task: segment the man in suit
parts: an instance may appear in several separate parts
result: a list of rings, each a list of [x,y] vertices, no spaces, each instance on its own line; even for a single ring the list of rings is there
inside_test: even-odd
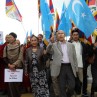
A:
[[[60,94],[59,95],[57,90],[57,94],[55,90],[54,90],[56,97],[71,97],[73,95],[75,86],[75,79],[76,73],[78,70],[76,55],[75,49],[73,44],[72,44],[68,42],[66,42],[65,37],[65,33],[61,30],[60,30],[56,32],[56,37],[57,41],[53,43],[51,41],[49,44],[47,48],[47,52],[51,54],[52,54],[53,59],[50,66],[52,79],[53,83],[54,84],[58,85],[59,84]],[[58,91],[58,86],[56,86],[57,88]],[[58,82],[57,80],[59,80],[59,83]],[[57,83],[57,84],[55,83],[56,81]]]
[[[82,97],[89,97],[88,93],[87,92],[87,82],[88,84],[87,79],[87,72],[88,66],[94,62],[94,56],[95,58],[94,53],[93,46],[94,48],[93,44],[91,45],[88,44],[88,40],[84,39],[84,41],[80,41],[80,33],[81,33],[79,29],[75,27],[75,29],[74,27],[71,33],[72,33],[72,41],[70,41],[74,44],[76,52],[77,59],[78,65],[78,76],[80,80],[82,83],[82,89],[81,87],[82,93]],[[78,97],[80,96],[78,95],[77,95]]]
[[[44,47],[45,50],[48,44],[47,40],[43,40],[43,35],[42,34],[38,34],[38,38],[40,47]]]
[[[81,81],[81,83],[83,83],[83,67],[87,67],[85,65],[87,65],[85,64],[86,63],[85,60],[86,60],[87,54],[86,52],[87,52],[87,46],[85,41],[87,40],[85,39],[85,41],[83,42],[80,41],[80,39],[79,39],[79,29],[78,28],[76,28],[72,30],[72,42],[74,44],[75,47],[75,50],[76,50],[77,62],[78,62],[78,77],[79,77],[79,79]],[[77,93],[77,97],[79,97],[81,94],[82,87],[80,88],[80,93]],[[85,96],[85,97],[88,97],[88,95],[85,94],[83,94],[83,97]],[[85,76],[86,78],[84,78],[84,79],[87,79],[87,75]],[[84,84],[83,84],[84,87]],[[88,66],[88,65],[87,66]],[[85,74],[84,74],[85,75]],[[84,80],[85,81],[85,80]],[[85,83],[85,82],[84,82]]]

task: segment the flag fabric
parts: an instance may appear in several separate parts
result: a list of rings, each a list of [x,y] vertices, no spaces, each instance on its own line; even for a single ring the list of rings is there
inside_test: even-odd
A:
[[[40,0],[38,0],[38,14],[39,18],[41,14],[40,7]]]
[[[95,42],[97,42],[97,35],[95,38]]]
[[[85,0],[88,6],[93,5],[97,4],[96,3],[96,0]]]
[[[56,20],[55,26],[56,32],[58,29],[58,28],[60,20],[59,15],[56,9],[56,13],[55,22]]]
[[[33,35],[32,30],[30,30],[30,37]]]
[[[49,39],[51,33],[52,27],[52,25],[48,31],[47,29],[46,31],[45,26],[42,20],[42,28],[43,34],[46,40],[50,40]]]
[[[88,5],[90,6],[91,5],[95,5],[96,4],[96,0],[88,0]]]
[[[54,9],[52,0],[49,0],[49,5],[51,13],[54,13]]]
[[[96,4],[97,0],[86,0],[89,2],[87,4],[91,10],[92,13],[96,21],[97,21],[97,17]],[[96,38],[94,37],[96,36],[95,33],[97,33],[96,30],[95,30],[92,35],[88,38],[88,42],[91,44],[94,43]]]
[[[84,32],[86,37],[88,38],[90,36],[97,26],[97,23],[94,18],[89,8],[85,2],[84,0],[71,0],[71,1],[68,7],[69,16],[74,22],[77,27],[83,32]]]
[[[11,18],[15,19],[21,22],[22,21],[22,17],[14,1],[12,0],[6,0],[6,15]]]
[[[93,34],[97,36],[97,28],[96,28]]]
[[[24,44],[28,44],[27,43],[28,32],[27,31],[26,36],[24,42]]]
[[[85,39],[86,38],[84,33],[80,30],[79,31],[79,38],[81,38]]]
[[[45,38],[43,41],[46,45],[46,47],[49,43]]]
[[[89,40],[87,42],[90,46],[92,43],[96,43],[95,42],[96,37],[95,34],[92,34],[87,40]]]
[[[92,36],[93,35],[89,36],[88,41],[88,43],[89,41],[91,45],[92,43]]]
[[[72,28],[71,21],[70,21],[68,12],[64,4],[63,5],[62,10],[61,17],[59,25],[58,30],[63,30],[65,32],[66,36],[69,36],[70,34],[70,29]]]
[[[0,31],[0,45],[2,45],[4,43],[3,38],[4,37],[3,34],[4,34],[3,31]]]
[[[88,5],[89,0],[85,0],[86,4]]]
[[[0,41],[0,45],[4,44],[3,43],[3,41]]]
[[[41,22],[43,34],[46,40],[47,39],[48,40],[50,36],[50,34],[53,30],[51,25],[50,29],[46,30],[45,28],[47,27],[45,27],[43,19],[41,17]]]
[[[97,11],[95,11],[93,15],[96,21],[97,21]]]
[[[53,17],[50,11],[50,9],[48,5],[47,0],[40,0],[40,7],[41,13],[42,25],[42,29],[45,34],[45,37],[48,39],[50,35],[51,31],[50,29],[52,25],[53,27]]]
[[[90,35],[87,40],[88,45],[89,44],[92,44],[92,35]],[[87,5],[90,6],[93,4],[94,5],[93,3],[89,3],[93,0],[85,0]],[[84,32],[82,36],[84,36],[79,39],[82,41],[83,39],[83,42],[85,38],[86,39],[85,35],[84,34]],[[91,9],[91,8],[90,7],[90,9]],[[91,12],[92,12],[92,11],[91,10]]]

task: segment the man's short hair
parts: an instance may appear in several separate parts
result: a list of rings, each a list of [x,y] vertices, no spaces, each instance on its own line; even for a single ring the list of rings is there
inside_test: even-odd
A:
[[[80,29],[76,28],[74,29],[73,29],[71,33],[73,34],[74,32],[78,32],[79,35],[79,30]]]
[[[38,37],[40,35],[43,39],[43,35],[42,34],[38,34]]]

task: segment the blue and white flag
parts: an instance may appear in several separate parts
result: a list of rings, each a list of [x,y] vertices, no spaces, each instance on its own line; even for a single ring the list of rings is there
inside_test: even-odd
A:
[[[87,5],[85,1],[86,0],[71,0],[71,1],[68,7],[68,10],[70,18],[71,18],[76,26],[83,32],[84,32],[87,38],[90,36],[95,29],[96,27],[97,29],[97,23],[94,18],[91,12],[89,7]]]
[[[46,37],[48,38],[49,37],[51,33],[51,28],[50,30],[51,27],[51,25],[52,27],[54,22],[53,21],[53,17],[50,11],[50,9],[48,5],[47,0],[40,0],[40,8],[42,20],[42,29],[45,34]]]
[[[58,30],[63,30],[65,32],[66,36],[69,36],[70,34],[70,30],[72,27],[69,17],[68,11],[67,10],[64,4],[63,5],[62,12],[60,21],[59,25]]]

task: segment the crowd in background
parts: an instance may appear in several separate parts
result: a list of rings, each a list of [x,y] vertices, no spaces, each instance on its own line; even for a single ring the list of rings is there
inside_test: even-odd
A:
[[[97,91],[97,44],[96,40],[95,43],[90,45],[88,43],[86,39],[84,39],[84,42],[80,41],[79,36],[79,29],[77,28],[73,28],[71,32],[71,35],[69,41],[65,40],[65,32],[61,30],[60,30],[55,33],[52,32],[49,39],[49,43],[44,39],[42,34],[37,35],[39,36],[32,35],[32,36],[27,38],[27,43],[25,44],[21,44],[19,40],[17,40],[17,35],[13,32],[9,33],[11,34],[6,35],[5,40],[6,42],[2,45],[0,45],[0,92],[2,92],[2,94],[6,94],[10,97],[21,97],[21,93],[24,92],[30,92],[32,93],[34,97],[90,97],[95,97],[95,91]],[[13,71],[18,68],[23,69],[23,81],[22,83],[18,82],[11,82],[5,83],[4,80],[4,68],[8,68]],[[91,66],[92,78],[92,82],[91,93],[89,96],[87,89],[87,83],[88,85],[87,78],[87,69],[90,64]],[[76,78],[78,78],[80,83],[80,87],[76,90],[77,86]]]

